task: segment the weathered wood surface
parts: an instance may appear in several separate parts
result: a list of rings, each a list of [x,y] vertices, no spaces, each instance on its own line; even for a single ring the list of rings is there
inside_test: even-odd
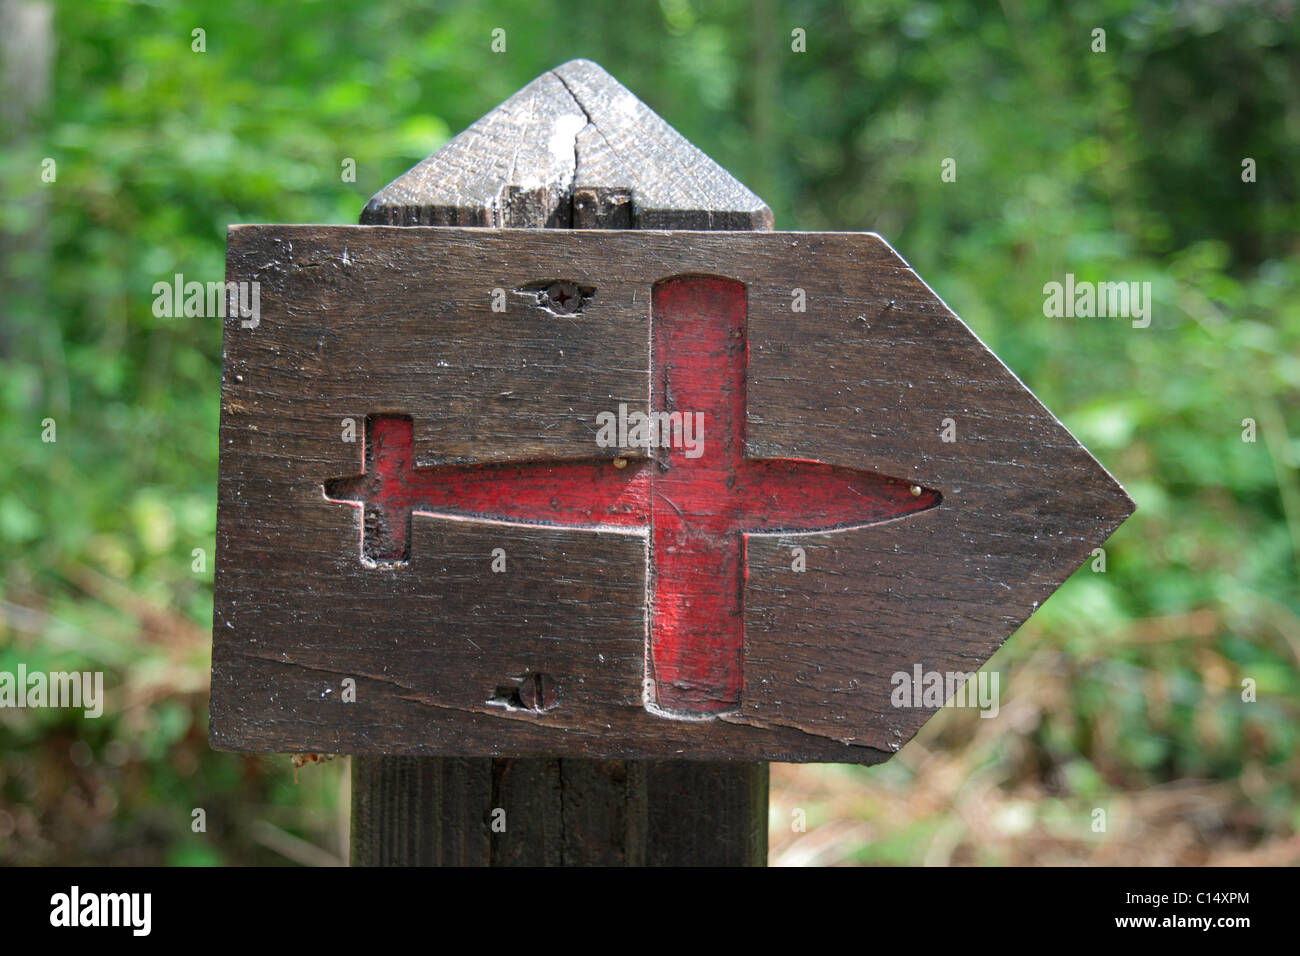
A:
[[[261,282],[261,325],[249,331],[228,319],[213,710],[214,742],[236,749],[449,755],[744,758],[876,763],[908,740],[934,710],[890,704],[896,672],[973,672],[1099,544],[1133,507],[1116,483],[880,238],[869,234],[634,232],[255,226],[231,230],[228,278]],[[339,441],[340,420],[385,412],[413,417],[419,466],[615,455],[592,440],[596,415],[620,404],[649,409],[650,290],[667,276],[727,276],[745,284],[749,327],[745,445],[749,457],[810,460],[887,475],[943,496],[939,506],[869,527],[807,534],[749,534],[743,608],[746,646],[739,708],[710,721],[670,720],[646,709],[644,651],[648,619],[645,522],[601,531],[415,514],[407,565],[375,568],[361,561],[361,511],[325,497],[326,481],[360,471],[359,445]],[[559,315],[519,295],[504,314],[491,312],[491,289],[526,289],[561,277],[597,290],[581,314]],[[555,681],[557,702],[546,710],[504,705],[514,687],[534,673]],[[344,677],[357,679],[357,703],[337,702]],[[505,549],[508,573],[491,572],[492,549]],[[807,571],[791,570],[795,545],[807,551]],[[795,287],[805,290],[807,312],[791,312]],[[957,441],[943,441],[943,420],[955,421]]]
[[[710,864],[763,863],[766,844],[767,773],[766,764],[693,760],[596,760],[544,757],[519,759],[359,756],[354,758],[353,862],[357,863],[608,863]],[[544,75],[374,198],[361,217],[364,223],[592,228],[771,229],[771,214],[762,202],[689,144],[595,64],[576,60]],[[760,619],[747,618],[749,668],[763,668],[757,679],[816,681],[816,661],[781,661],[762,645],[774,632],[798,623],[780,615],[803,615],[835,603],[844,578],[863,569],[841,559],[838,548],[809,549],[809,559],[831,575],[821,583],[803,579],[804,600],[779,583],[789,552],[763,555],[761,546],[749,552],[751,578],[745,601]],[[779,429],[798,395],[773,400],[770,420],[749,419],[750,443],[774,440],[763,429]],[[782,702],[754,693],[775,724],[787,718]],[[509,823],[505,834],[492,832],[488,818],[494,808],[505,809]],[[982,530],[969,524],[962,539],[964,552],[975,555]],[[927,607],[939,613],[953,582],[940,581]],[[286,700],[276,679],[261,692],[263,703]],[[846,408],[851,394],[830,388],[828,408]],[[1100,508],[1096,530],[1098,541],[1116,517]],[[804,755],[816,738],[790,731]],[[833,743],[824,759],[842,759],[849,747]],[[910,559],[876,584],[888,590]],[[869,571],[878,576],[891,556],[878,554]],[[1034,513],[1035,502],[1011,500],[1023,513]],[[993,623],[1014,628],[1018,610]],[[775,384],[789,369],[777,369],[766,381]],[[888,752],[855,747],[877,760]],[[977,558],[967,562],[975,579],[981,574]],[[972,670],[983,657],[971,657],[963,662]],[[270,669],[286,672],[294,666],[281,662]],[[764,583],[764,567],[778,582]],[[960,452],[949,444],[938,455]],[[764,384],[750,378],[751,393]]]
[[[364,224],[730,230],[771,230],[774,220],[766,204],[662,119],[594,62],[574,59],[541,76],[449,142],[446,146],[374,195],[360,219]]]
[[[354,756],[351,860],[358,864],[543,864],[764,865],[767,856],[768,772],[766,763],[687,761],[608,761],[580,759],[405,758]],[[362,214],[362,223],[635,229],[633,186],[641,207],[663,228],[772,229],[772,216],[765,204],[690,144],[596,64],[577,59],[539,77],[517,95],[377,196]],[[605,142],[631,139],[635,161],[610,163]],[[490,831],[485,808],[506,810],[509,836]],[[597,102],[617,102],[624,108],[613,115],[596,110]],[[548,155],[523,154],[543,142]],[[678,194],[678,203],[656,198]],[[573,186],[581,167],[583,186]],[[443,781],[435,790],[424,781]]]
[[[512,865],[713,866],[764,865],[767,842],[768,775],[766,763],[635,760],[354,757],[352,861],[354,865]],[[504,810],[505,831],[492,830],[492,811]]]

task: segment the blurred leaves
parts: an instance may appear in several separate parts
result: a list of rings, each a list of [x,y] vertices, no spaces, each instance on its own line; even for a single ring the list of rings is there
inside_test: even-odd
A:
[[[189,0],[166,4],[90,0],[56,7],[53,93],[28,130],[7,130],[0,172],[0,669],[104,668],[114,707],[98,722],[55,711],[0,712],[0,862],[316,862],[341,856],[341,761],[304,771],[295,789],[288,761],[212,753],[205,742],[221,342],[219,320],[155,317],[151,287],[180,273],[203,282],[223,276],[225,226],[240,222],[354,222],[367,197],[542,71],[577,55],[595,59],[772,205],[780,228],[879,230],[1128,488],[1140,509],[1108,544],[1105,574],[1084,567],[989,664],[1004,674],[1001,718],[944,711],[894,761],[877,768],[781,768],[773,811],[774,857],[792,862],[1296,861],[1300,676],[1300,195],[1294,149],[1300,130],[1300,27],[1288,3],[1024,2],[987,8],[962,3],[676,0],[624,8],[532,0],[481,5]],[[1126,320],[1044,318],[1042,286],[1071,272],[1081,281],[1151,281],[1152,327],[1134,330]],[[791,799],[808,809],[808,833],[789,835]],[[208,834],[190,831],[192,808],[208,808]],[[1089,828],[1095,807],[1111,809],[1107,834]],[[807,31],[807,54],[789,52],[793,27]],[[489,33],[506,28],[508,53],[492,54]],[[1088,50],[1096,26],[1107,29],[1107,53]],[[57,182],[40,181],[42,158],[57,160]],[[1241,182],[1244,157],[1257,161],[1258,182]],[[1241,701],[1242,679],[1257,681],[1258,702]],[[206,30],[207,53],[190,51],[194,28]],[[57,443],[40,441],[47,417],[57,420]],[[947,157],[956,159],[956,182],[939,178]],[[1246,418],[1257,422],[1257,442],[1241,441]],[[344,160],[356,160],[356,182],[341,180]]]

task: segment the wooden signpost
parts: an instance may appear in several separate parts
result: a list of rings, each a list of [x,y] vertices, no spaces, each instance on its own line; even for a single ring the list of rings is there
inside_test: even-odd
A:
[[[935,706],[898,706],[899,674],[971,675],[1133,509],[1122,489],[878,235],[849,233],[773,233],[767,208],[594,64],[575,60],[541,77],[370,201],[360,226],[232,226],[226,279],[259,285],[260,315],[226,319],[211,739],[222,750],[354,754],[354,863],[763,863],[766,843],[767,761],[881,762],[906,743]]]

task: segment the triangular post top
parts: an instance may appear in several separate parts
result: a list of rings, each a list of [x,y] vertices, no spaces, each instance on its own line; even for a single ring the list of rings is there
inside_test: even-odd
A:
[[[647,229],[684,227],[682,210],[691,210],[701,229],[773,229],[773,217],[768,205],[674,129],[595,62],[577,58],[538,77],[433,154],[372,196],[361,217],[362,224],[514,226],[535,224],[541,211],[550,227],[597,226]]]

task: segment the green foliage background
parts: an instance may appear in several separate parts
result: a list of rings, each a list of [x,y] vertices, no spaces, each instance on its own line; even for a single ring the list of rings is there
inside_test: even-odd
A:
[[[879,230],[1131,491],[1140,509],[1109,543],[1106,573],[1082,569],[994,660],[1013,719],[982,721],[945,711],[900,758],[873,770],[838,768],[776,779],[814,802],[809,827],[859,820],[834,860],[922,862],[943,834],[955,862],[1140,861],[1165,824],[1155,818],[1091,832],[1094,807],[1151,808],[1143,793],[1204,793],[1179,860],[1297,862],[1300,707],[1300,181],[1300,28],[1292,2],[1010,2],[995,6],[903,0],[860,2],[585,4],[555,0],[384,5],[358,0],[269,4],[239,0],[138,3],[84,0],[56,5],[52,94],[28,128],[6,129],[0,181],[0,670],[105,668],[113,707],[99,722],[58,711],[0,711],[0,862],[317,863],[342,854],[343,761],[303,770],[296,786],[288,761],[211,753],[205,743],[220,362],[219,320],[155,318],[151,288],[159,280],[222,277],[227,223],[355,222],[366,198],[539,73],[576,55],[594,59],[772,205],[779,229]],[[1081,281],[1151,281],[1155,298],[1151,328],[1136,330],[1120,319],[1044,319],[1042,286],[1071,272]],[[1021,821],[989,832],[968,818],[956,782],[926,812],[888,796],[915,792],[926,766],[911,754],[944,755],[966,780],[984,780],[993,818]],[[774,806],[774,849],[786,848],[788,823]],[[807,30],[807,53],[791,53],[792,28]],[[490,32],[507,30],[507,53],[490,52]],[[957,159],[957,182],[940,181],[944,158]],[[57,421],[57,443],[40,441],[44,418]],[[41,182],[42,158],[57,161],[57,181]],[[190,830],[195,807],[207,810],[207,833]],[[1256,160],[1258,181],[1242,182],[1243,157]],[[1090,51],[1095,27],[1106,29],[1107,52]],[[357,182],[340,180],[343,159],[356,160]],[[1244,418],[1257,421],[1258,442],[1242,441]],[[191,51],[193,29],[206,30],[206,53]],[[1256,681],[1258,701],[1240,699],[1244,678]]]

